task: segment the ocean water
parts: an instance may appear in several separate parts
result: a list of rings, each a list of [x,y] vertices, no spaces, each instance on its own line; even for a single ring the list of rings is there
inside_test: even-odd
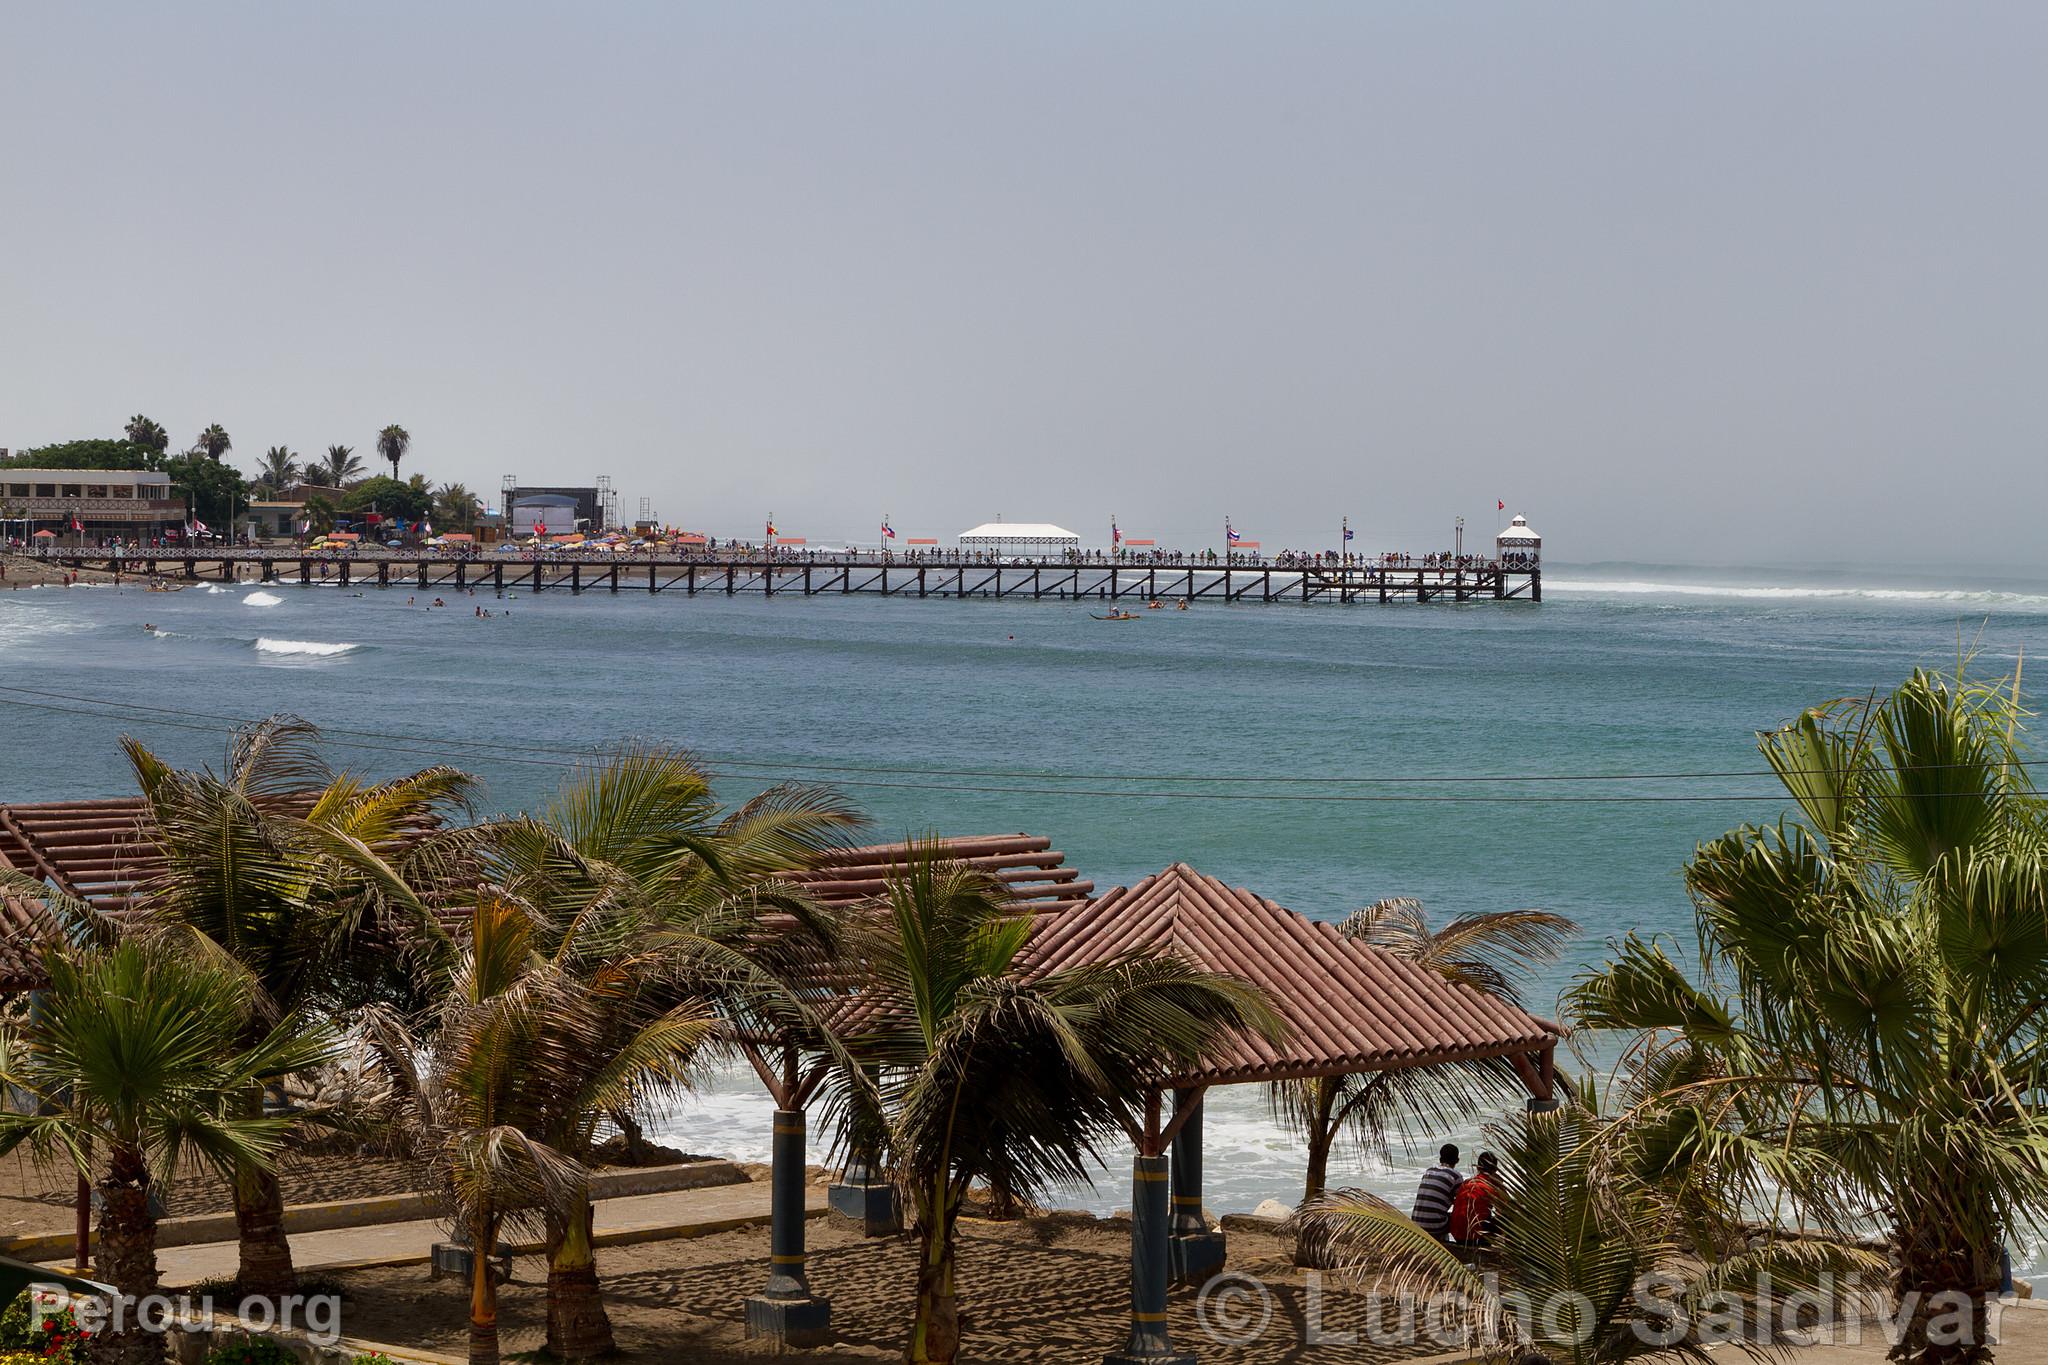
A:
[[[1544,604],[1205,607],[1104,624],[1073,603],[584,595],[446,597],[389,589],[198,587],[171,595],[101,588],[0,591],[0,688],[0,766],[0,797],[22,800],[123,793],[129,785],[116,739],[131,733],[180,763],[218,762],[226,719],[288,710],[338,731],[334,757],[377,774],[444,760],[479,772],[496,811],[536,803],[579,753],[628,737],[680,742],[705,754],[735,801],[774,776],[836,782],[869,812],[876,840],[920,833],[1042,832],[1100,887],[1130,882],[1177,859],[1323,919],[1390,895],[1417,896],[1436,915],[1535,906],[1573,916],[1584,932],[1565,960],[1527,989],[1539,1011],[1615,936],[1635,928],[1690,940],[1691,916],[1677,873],[1697,841],[1783,809],[1753,750],[1753,735],[1822,700],[1889,687],[1917,665],[1952,668],[1965,652],[1993,674],[2048,651],[2048,584],[1832,570],[1726,572],[1605,564],[1551,570]],[[1212,1095],[1207,1125],[1210,1204],[1223,1212],[1299,1194],[1300,1147],[1270,1123],[1253,1087]],[[719,1075],[662,1126],[669,1139],[694,1151],[766,1159],[770,1105],[748,1074]],[[1384,1167],[1347,1155],[1334,1177],[1405,1197],[1421,1156]],[[1066,1201],[1104,1211],[1127,1202],[1123,1153],[1107,1152],[1108,1175]],[[2041,1274],[2040,1248],[2015,1258]]]

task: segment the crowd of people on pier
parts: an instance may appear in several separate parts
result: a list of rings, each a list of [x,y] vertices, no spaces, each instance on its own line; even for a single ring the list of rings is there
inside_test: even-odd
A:
[[[175,541],[111,541],[91,546],[46,539],[8,544],[15,551],[44,557],[89,553],[98,556],[268,560],[494,562],[602,565],[623,562],[679,564],[856,564],[917,567],[1111,567],[1193,569],[1266,569],[1362,572],[1370,578],[1388,570],[1466,571],[1537,568],[1536,554],[1510,551],[1495,557],[1446,551],[1415,555],[1394,551],[1373,554],[1285,549],[1271,554],[1249,550],[1067,549],[1032,555],[995,550],[933,547],[889,548],[770,545],[737,539],[688,544],[655,541],[610,543],[598,550],[583,544],[500,542],[389,547],[369,542],[282,544],[205,545]]]

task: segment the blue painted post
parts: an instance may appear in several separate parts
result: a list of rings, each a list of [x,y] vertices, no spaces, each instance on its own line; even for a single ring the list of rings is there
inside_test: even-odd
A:
[[[1169,1277],[1168,1228],[1168,1158],[1140,1155],[1134,1159],[1132,1223],[1131,1323],[1125,1350],[1105,1355],[1103,1365],[1193,1365],[1193,1355],[1174,1351],[1168,1331],[1167,1314]]]
[[[796,1345],[816,1345],[829,1339],[830,1300],[812,1294],[805,1272],[806,1169],[805,1164],[806,1119],[802,1110],[777,1109],[774,1116],[771,1168],[771,1265],[769,1277],[761,1293],[746,1299],[746,1335]]]
[[[1203,1091],[1184,1090],[1175,1092],[1175,1117],[1179,1127],[1171,1148],[1171,1217],[1169,1251],[1172,1279],[1176,1282],[1202,1284],[1224,1264],[1226,1248],[1224,1234],[1211,1230],[1203,1212]]]

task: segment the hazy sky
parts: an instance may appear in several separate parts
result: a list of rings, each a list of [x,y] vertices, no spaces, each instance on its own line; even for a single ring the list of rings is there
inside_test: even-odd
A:
[[[274,442],[311,455],[399,420],[414,434],[413,468],[480,488],[612,474],[624,508],[714,532],[871,538],[885,511],[903,535],[950,535],[997,512],[1105,537],[1112,510],[1128,534],[1208,545],[1226,514],[1264,545],[1328,545],[1347,512],[1366,547],[1442,545],[1457,514],[1490,536],[1497,498],[1530,515],[1556,558],[1726,561],[1889,556],[2035,561],[2044,512],[2044,325],[2048,325],[2048,7],[2033,5],[971,4],[879,5],[0,4],[0,446],[112,433],[136,410],[165,421],[181,445],[210,420],[229,427],[244,468]]]

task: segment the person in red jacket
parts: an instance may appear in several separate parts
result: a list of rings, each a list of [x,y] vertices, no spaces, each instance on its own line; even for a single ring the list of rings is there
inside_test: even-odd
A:
[[[1465,1247],[1480,1246],[1492,1230],[1493,1214],[1497,1193],[1493,1180],[1498,1174],[1498,1160],[1492,1152],[1482,1152],[1477,1160],[1475,1174],[1461,1183],[1452,1201],[1448,1229],[1451,1243]]]

